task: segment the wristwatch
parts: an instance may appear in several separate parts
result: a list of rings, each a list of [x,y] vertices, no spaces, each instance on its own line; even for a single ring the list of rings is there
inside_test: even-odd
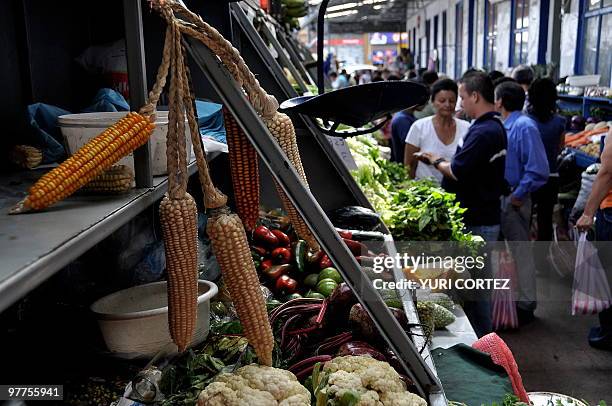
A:
[[[444,158],[439,158],[433,162],[432,165],[437,169],[439,164],[443,162],[446,162],[446,159]]]

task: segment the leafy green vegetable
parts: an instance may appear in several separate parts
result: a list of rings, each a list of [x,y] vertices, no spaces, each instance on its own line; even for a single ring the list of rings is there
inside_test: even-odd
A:
[[[461,208],[454,195],[445,191],[432,181],[426,180],[409,180],[408,172],[404,165],[389,161],[381,156],[378,145],[372,137],[364,136],[348,138],[347,143],[355,159],[358,169],[351,172],[353,176],[374,208],[378,212],[396,240],[415,241],[449,241],[472,242],[472,235],[464,233],[463,214],[466,210]]]

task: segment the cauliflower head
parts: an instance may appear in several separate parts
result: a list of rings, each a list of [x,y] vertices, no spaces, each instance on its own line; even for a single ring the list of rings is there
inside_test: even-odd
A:
[[[222,373],[209,385],[201,392],[198,398],[198,406],[307,406],[311,404],[309,391],[299,383],[295,375],[288,371],[270,367],[253,364],[239,368],[235,373]]]
[[[355,400],[354,404],[358,406],[426,406],[427,402],[418,396],[407,391],[404,383],[397,372],[389,364],[367,356],[344,356],[335,358],[325,364],[320,376],[326,378],[327,382],[324,388],[319,387],[322,379],[317,379],[316,386],[319,386],[317,390],[323,396],[317,396],[317,406],[326,405],[328,400],[337,400],[351,398]]]

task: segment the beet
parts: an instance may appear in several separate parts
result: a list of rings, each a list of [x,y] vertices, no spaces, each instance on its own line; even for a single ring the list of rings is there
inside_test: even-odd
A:
[[[352,355],[350,356],[368,355],[380,361],[386,361],[386,357],[380,352],[376,349],[368,344],[362,341],[352,341],[344,344],[340,347],[338,351],[337,356],[345,356]]]
[[[348,324],[349,314],[352,306],[357,303],[357,299],[349,286],[345,283],[341,283],[332,293],[329,298],[329,306],[327,311],[326,324],[337,328],[346,326]]]

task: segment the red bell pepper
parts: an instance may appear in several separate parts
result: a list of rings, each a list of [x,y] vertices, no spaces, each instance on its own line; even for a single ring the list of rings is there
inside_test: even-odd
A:
[[[287,264],[291,262],[292,256],[291,252],[288,248],[280,247],[279,248],[275,248],[271,253],[271,257],[274,262],[278,264]]]
[[[321,258],[319,262],[319,266],[321,270],[329,267],[333,267],[333,264],[329,257],[328,258],[327,254],[324,254]]]
[[[288,235],[283,232],[279,230],[271,230],[271,233],[275,236],[276,236],[279,242],[278,245],[281,247],[289,247],[291,244],[290,237],[289,239]]]
[[[272,248],[278,246],[279,242],[278,238],[265,226],[257,226],[253,232],[253,239],[254,241],[263,245],[267,247]]]
[[[343,238],[344,243],[345,243],[353,255],[358,256],[360,256],[364,254],[367,254],[368,250],[368,249],[363,243]]]
[[[297,280],[293,279],[286,275],[282,275],[276,280],[275,287],[276,291],[281,295],[288,295],[297,292]]]
[[[341,229],[336,229],[336,230],[340,236],[344,239],[347,239],[352,240],[352,234],[350,231]]]
[[[262,272],[268,279],[269,281],[274,282],[281,276],[287,274],[290,270],[292,265],[288,264],[284,264],[282,265],[274,265],[269,267]]]
[[[262,271],[264,271],[270,267],[273,266],[273,263],[271,259],[266,259],[261,262],[260,269]]]

